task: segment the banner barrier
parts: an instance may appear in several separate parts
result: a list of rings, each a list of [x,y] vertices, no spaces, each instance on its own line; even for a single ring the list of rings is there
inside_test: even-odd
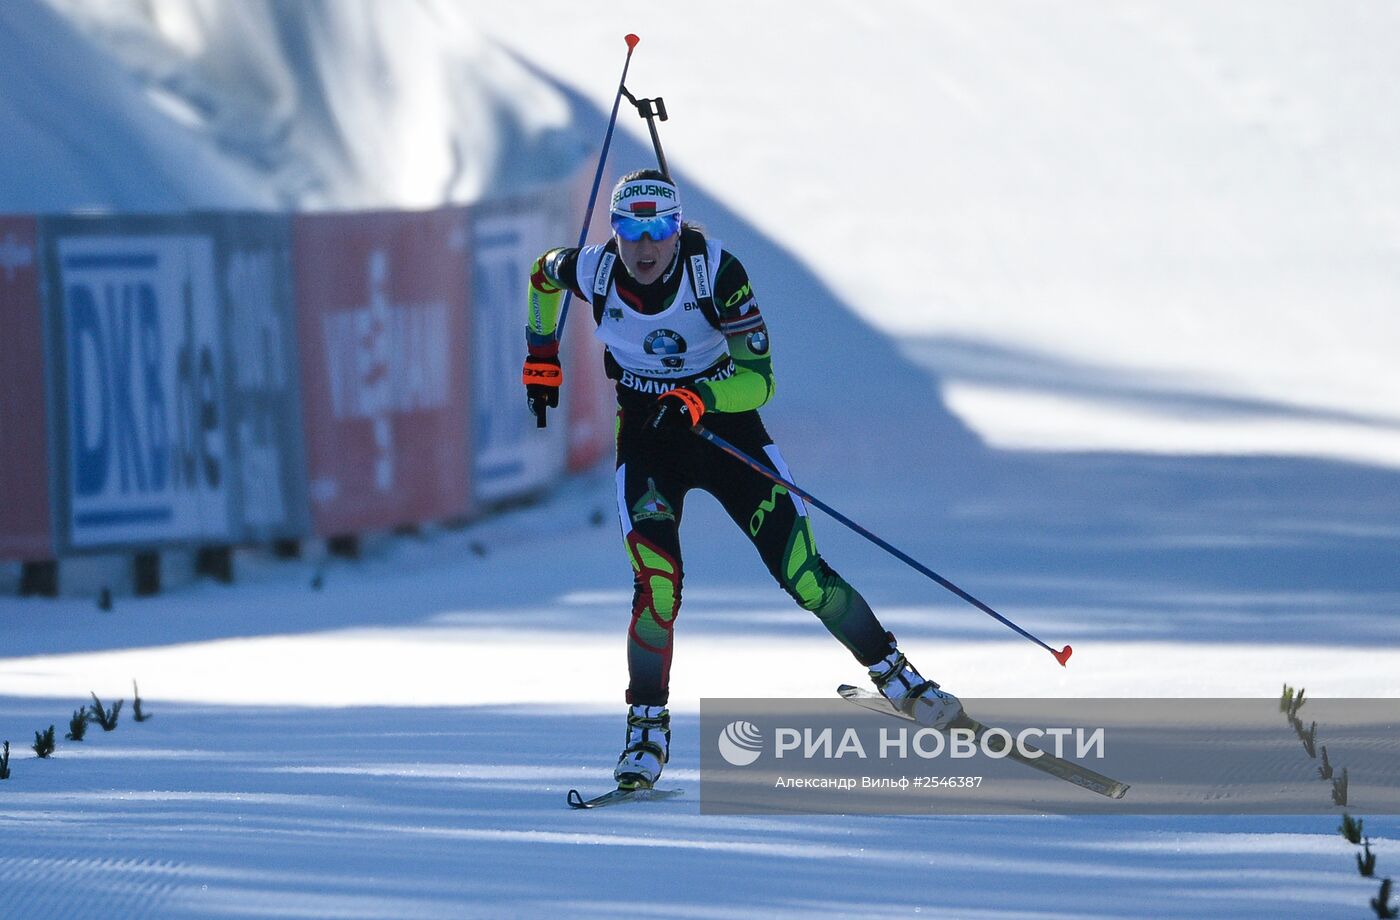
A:
[[[31,217],[0,217],[0,439],[0,558],[38,561],[54,558],[54,543],[50,520],[50,470],[46,415],[43,313],[39,294],[36,220]]]
[[[346,535],[435,520],[465,517],[472,510],[468,420],[468,294],[471,283],[466,212],[461,210],[301,215],[293,219],[293,263],[312,531],[321,536]]]
[[[585,210],[593,169],[583,167],[572,177],[529,194],[472,205],[474,273],[473,428],[477,445],[474,461],[476,499],[487,504],[545,490],[563,473],[587,470],[612,453],[616,405],[612,382],[603,373],[602,346],[593,335],[594,326],[586,310],[566,328],[560,352],[564,375],[560,409],[549,412],[550,425],[540,430],[526,408],[520,381],[520,364],[524,354],[524,309],[529,268],[535,258],[551,248],[571,244],[576,239],[578,215]],[[589,240],[604,241],[610,233],[606,211],[595,211]]]
[[[231,213],[0,218],[0,304],[7,333],[0,341],[0,490],[0,557],[41,561],[77,552],[144,550],[179,544],[251,544],[310,536],[332,537],[472,516],[485,506],[549,489],[564,473],[592,467],[610,453],[615,405],[591,322],[574,323],[563,341],[566,388],[548,429],[538,429],[525,406],[519,378],[528,265],[544,250],[568,242],[590,178],[583,169],[572,177],[511,198],[434,211],[285,215]],[[600,217],[593,235],[606,237],[606,218]]]
[[[225,338],[216,277],[216,228],[211,218],[192,216],[171,217],[48,217],[40,222],[48,281],[50,378],[57,479],[57,531],[59,552],[198,541],[228,543],[234,537],[225,364]]]
[[[305,451],[301,423],[296,327],[291,266],[291,228],[288,216],[229,214],[218,216],[217,269],[226,330],[229,404],[237,542],[248,544],[303,537],[311,533],[306,481]]]
[[[571,473],[589,469],[614,452],[616,399],[613,381],[606,377],[603,367],[603,346],[596,337],[590,311],[582,310],[577,320],[566,327],[563,345],[567,370],[562,398],[567,409],[568,425],[567,468]],[[592,178],[592,169],[580,169],[570,186],[571,197],[570,212],[578,215],[585,211]],[[588,235],[589,243],[604,243],[612,233],[607,208],[596,208]],[[615,180],[612,171],[606,171],[602,188],[609,189]]]
[[[472,310],[474,337],[472,423],[475,438],[474,487],[477,501],[488,504],[542,490],[564,473],[568,431],[567,392],[560,410],[551,410],[547,428],[539,429],[527,408],[519,371],[525,352],[525,305],[530,266],[535,258],[567,236],[567,197],[542,191],[531,195],[479,204],[471,207],[472,243],[470,249],[474,275]],[[565,380],[569,381],[572,369],[565,363]]]

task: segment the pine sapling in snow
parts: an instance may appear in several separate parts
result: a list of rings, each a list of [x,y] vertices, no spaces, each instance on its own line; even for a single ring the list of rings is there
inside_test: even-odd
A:
[[[83,741],[88,721],[88,715],[85,709],[81,708],[75,710],[70,718],[70,725],[65,737],[71,741],[79,742]]]
[[[1354,819],[1348,814],[1344,814],[1339,830],[1346,840],[1351,843],[1356,845],[1360,845],[1362,841],[1362,835],[1364,820],[1360,819]]]
[[[117,725],[119,713],[124,701],[120,700],[109,709],[104,708],[99,699],[92,693],[93,704],[89,708],[92,720],[96,722],[107,732],[113,731]]]
[[[1320,747],[1321,753],[1322,765],[1318,769],[1319,777],[1323,780],[1330,780],[1333,775],[1333,770],[1328,758],[1326,745]]]
[[[9,761],[10,742],[7,740],[3,742],[3,748],[0,748],[0,780],[4,780],[10,778]]]
[[[1348,771],[1344,767],[1341,777],[1333,780],[1332,797],[1335,805],[1344,806],[1347,804],[1348,787]]]
[[[1374,873],[1375,863],[1376,863],[1375,854],[1371,852],[1369,845],[1369,837],[1364,842],[1362,854],[1356,854],[1356,858],[1359,874],[1364,877],[1372,877]]]
[[[142,711],[142,703],[136,681],[133,681],[133,693],[134,697],[133,704],[133,718],[139,723],[151,718],[151,715]]]
[[[1305,732],[1299,731],[1299,737],[1303,744],[1305,750],[1311,758],[1316,758],[1316,749],[1315,744],[1317,724],[1314,720],[1310,726],[1309,730]],[[1301,730],[1301,721],[1296,724]]]
[[[55,749],[55,727],[51,724],[45,732],[35,731],[35,740],[32,747],[38,757],[42,759],[48,758]]]
[[[1285,683],[1280,701],[1280,711],[1284,712],[1290,725],[1301,739],[1307,744],[1306,735],[1302,723],[1297,714],[1304,704],[1305,689],[1299,689],[1295,691]]]
[[[1370,899],[1371,906],[1380,920],[1393,920],[1399,916],[1395,907],[1390,904],[1391,879],[1387,878],[1382,881],[1377,897]]]

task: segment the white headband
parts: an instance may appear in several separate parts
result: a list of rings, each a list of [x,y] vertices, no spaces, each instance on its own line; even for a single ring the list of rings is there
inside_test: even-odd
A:
[[[616,215],[641,217],[664,216],[681,210],[679,194],[675,185],[665,180],[644,178],[629,181],[618,186],[613,191],[611,212]]]

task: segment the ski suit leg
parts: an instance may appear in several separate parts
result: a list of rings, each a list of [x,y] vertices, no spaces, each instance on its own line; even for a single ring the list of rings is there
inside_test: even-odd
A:
[[[868,667],[888,655],[893,641],[861,594],[826,563],[817,550],[804,502],[712,445],[705,445],[720,455],[711,461],[717,475],[707,477],[706,486],[749,537],[772,576],[800,606],[814,613],[832,635],[845,645],[862,665]],[[792,477],[778,450],[757,421],[753,426],[736,426],[736,431],[722,435],[750,456],[767,464],[790,482]]]
[[[633,705],[665,706],[668,701],[673,626],[681,603],[682,569],[679,530],[686,488],[675,464],[644,441],[629,444],[625,434],[620,440],[616,482],[620,523],[634,578],[633,604],[627,642],[629,681],[626,700]]]

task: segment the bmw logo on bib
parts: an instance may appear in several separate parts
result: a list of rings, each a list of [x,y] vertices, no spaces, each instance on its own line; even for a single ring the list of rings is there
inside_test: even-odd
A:
[[[683,337],[677,332],[667,329],[657,329],[648,334],[643,343],[644,350],[650,355],[661,356],[663,365],[669,368],[680,368],[685,361],[681,356],[686,350],[686,343]]]

